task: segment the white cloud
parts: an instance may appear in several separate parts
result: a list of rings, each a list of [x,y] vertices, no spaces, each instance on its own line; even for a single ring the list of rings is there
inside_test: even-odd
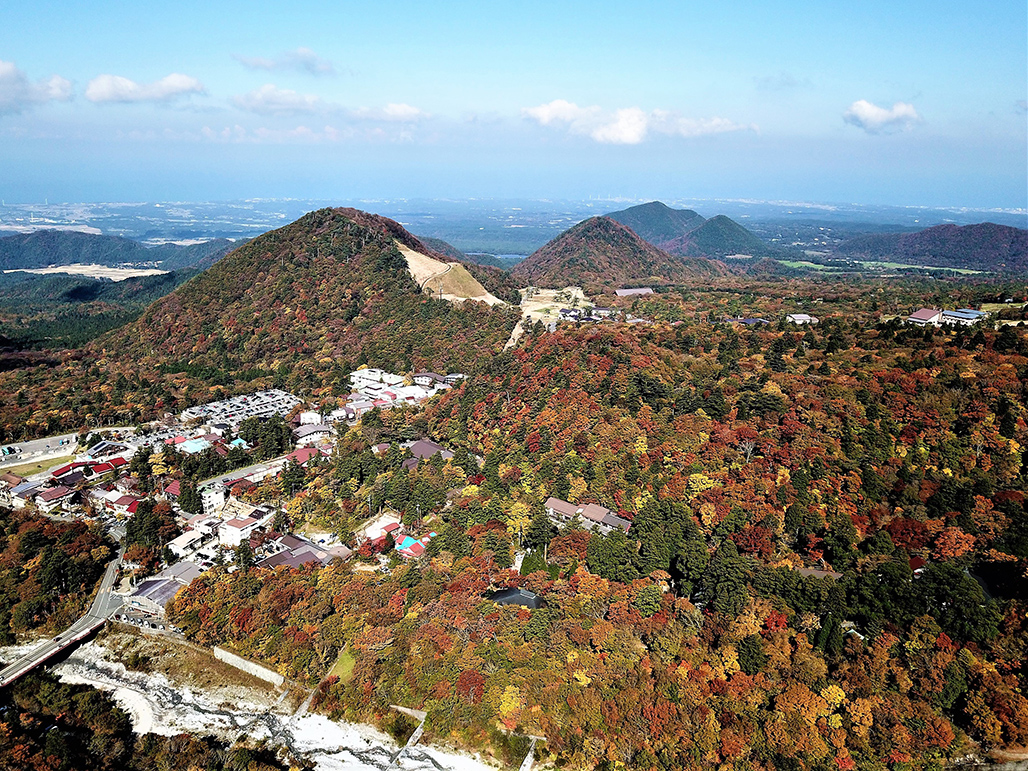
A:
[[[91,80],[87,86],[85,95],[87,99],[96,103],[109,102],[120,102],[127,103],[151,101],[156,102],[167,102],[181,96],[195,93],[202,94],[206,92],[202,83],[195,78],[178,73],[173,73],[157,81],[150,83],[139,83],[124,77],[108,74],[103,74]]]
[[[555,100],[550,103],[523,109],[522,114],[544,126],[564,125],[571,134],[587,135],[597,142],[612,144],[639,144],[651,134],[661,134],[688,138],[751,129],[756,131],[756,126],[741,125],[727,119],[717,117],[701,119],[687,118],[673,111],[657,110],[646,112],[637,107],[621,108],[612,113],[606,112],[597,106],[581,107],[565,100]]]
[[[593,122],[600,112],[600,107],[582,108],[575,104],[562,99],[558,99],[546,104],[523,109],[523,114],[536,120],[542,125],[549,125],[553,123],[567,123],[572,125]]]
[[[640,108],[634,108],[617,109],[613,121],[599,126],[591,132],[592,138],[598,142],[616,144],[638,144],[645,138],[649,127],[649,118]]]
[[[317,96],[310,94],[302,94],[292,90],[281,89],[272,84],[266,84],[257,89],[234,99],[236,106],[247,111],[264,115],[276,115],[317,112],[324,109],[328,106]]]
[[[248,57],[234,54],[233,57],[247,68],[259,70],[295,70],[304,71],[313,75],[328,75],[335,74],[335,68],[331,62],[319,56],[311,49],[304,47],[300,47],[294,50],[281,54],[278,58]]]
[[[13,62],[0,60],[0,115],[18,113],[30,106],[51,101],[69,101],[72,96],[71,82],[64,78],[56,75],[33,83]]]
[[[843,115],[843,120],[871,134],[888,133],[909,129],[922,120],[911,103],[897,102],[889,109],[884,108],[865,100],[858,100],[853,103]]]
[[[362,107],[352,111],[352,117],[365,120],[412,123],[428,118],[429,114],[418,108],[404,103],[391,103],[380,109],[374,109]]]

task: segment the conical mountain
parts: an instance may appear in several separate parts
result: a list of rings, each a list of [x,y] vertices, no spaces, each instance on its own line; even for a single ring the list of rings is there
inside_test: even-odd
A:
[[[492,295],[461,266],[449,263],[392,220],[351,209],[321,209],[247,243],[148,308],[139,319],[94,341],[87,348],[47,360],[48,367],[0,374],[0,393],[21,393],[21,399],[0,404],[0,431],[39,435],[89,426],[133,424],[227,395],[277,386],[314,400],[341,396],[349,392],[348,372],[362,364],[402,373],[420,369],[467,373],[502,350],[521,314],[517,307],[438,298],[438,294]],[[421,255],[423,262],[460,277],[456,287],[443,280],[432,296],[413,276],[404,252]],[[482,275],[500,272],[473,266]]]
[[[628,227],[607,217],[594,217],[579,223],[545,245],[516,266],[513,274],[535,285],[545,287],[559,287],[578,285],[594,290],[607,290],[638,282],[661,284],[685,282],[727,274],[725,266],[704,259],[694,260],[673,256],[646,242]]]
[[[629,227],[644,240],[663,249],[665,244],[683,236],[701,226],[706,220],[695,211],[674,209],[658,201],[654,201],[607,214],[606,216]]]
[[[720,259],[728,256],[743,255],[758,257],[781,255],[781,251],[770,246],[744,227],[726,216],[718,215],[707,220],[697,228],[688,233],[662,245],[671,254],[693,257],[704,257],[710,259]]]

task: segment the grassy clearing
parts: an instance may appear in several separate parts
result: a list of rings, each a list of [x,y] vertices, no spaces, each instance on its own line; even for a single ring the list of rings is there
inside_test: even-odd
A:
[[[336,661],[328,673],[328,676],[337,676],[341,682],[346,683],[351,679],[356,661],[354,656],[346,646],[340,653]]]
[[[24,464],[3,469],[4,473],[12,473],[22,477],[26,477],[35,474],[47,471],[52,468],[59,466],[72,461],[75,456],[63,456],[63,457],[48,459]]]
[[[793,260],[777,260],[782,264],[788,267],[796,269],[805,269],[823,272],[838,272],[842,270],[841,266],[827,266],[807,261]]]

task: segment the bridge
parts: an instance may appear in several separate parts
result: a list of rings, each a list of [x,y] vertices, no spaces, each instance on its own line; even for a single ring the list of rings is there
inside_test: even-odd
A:
[[[118,555],[109,563],[96,595],[87,612],[62,633],[38,646],[21,658],[11,664],[0,672],[0,687],[5,687],[34,669],[88,638],[101,628],[107,620],[122,604],[122,599],[111,591],[121,562],[123,552],[119,551]]]

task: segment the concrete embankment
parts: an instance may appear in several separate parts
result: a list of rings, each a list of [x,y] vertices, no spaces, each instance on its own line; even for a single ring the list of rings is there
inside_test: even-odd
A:
[[[213,651],[215,658],[278,687],[284,685],[284,676],[268,668],[237,655],[220,647],[214,647]]]

